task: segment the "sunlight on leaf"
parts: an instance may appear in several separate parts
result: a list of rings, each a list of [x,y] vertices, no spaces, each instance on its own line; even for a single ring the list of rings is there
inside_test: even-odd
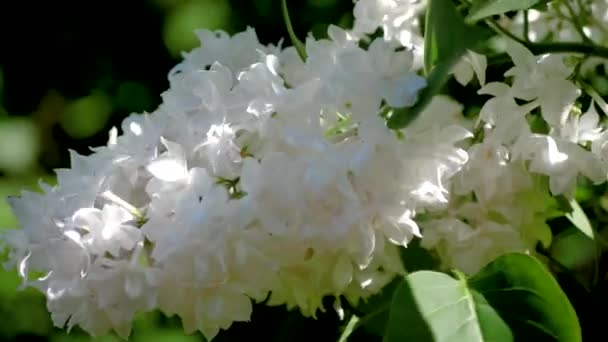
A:
[[[576,200],[573,200],[569,202],[573,210],[565,215],[575,227],[588,237],[593,240],[595,240],[595,234],[591,224],[587,216]]]
[[[418,271],[407,276],[395,293],[389,315],[389,320],[383,342],[418,341],[466,342],[485,341],[513,341],[510,329],[482,296],[470,287],[462,276],[457,280],[444,273],[428,271]]]
[[[576,314],[568,299],[550,272],[534,257],[521,253],[514,253],[501,256],[486,266],[469,280],[469,284],[486,298],[489,303],[507,323],[512,330],[516,341],[547,341],[578,342],[582,340],[581,331]]]

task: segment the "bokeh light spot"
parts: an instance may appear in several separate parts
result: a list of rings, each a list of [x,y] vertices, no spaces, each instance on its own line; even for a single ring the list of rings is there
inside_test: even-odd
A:
[[[72,137],[78,139],[86,138],[94,135],[104,128],[112,112],[112,105],[110,100],[105,93],[97,91],[88,96],[73,101],[67,105],[61,117],[60,123],[65,132]]]
[[[19,173],[24,172],[33,166],[37,159],[40,151],[38,130],[31,119],[23,117],[6,117],[0,120],[0,169],[10,173]]]
[[[213,30],[220,29],[226,29],[230,23],[231,8],[227,0],[191,0],[177,6],[169,13],[165,19],[163,30],[163,37],[166,47],[173,56],[179,56],[181,52],[190,50],[196,47],[200,44],[198,38],[193,31],[201,28]]]

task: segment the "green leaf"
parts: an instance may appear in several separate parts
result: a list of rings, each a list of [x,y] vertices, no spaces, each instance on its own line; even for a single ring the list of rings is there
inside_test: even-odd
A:
[[[439,93],[444,84],[446,83],[450,76],[450,71],[456,59],[445,61],[435,66],[427,78],[427,86],[420,92],[418,100],[415,105],[411,107],[399,108],[393,109],[387,121],[387,126],[392,129],[400,129],[406,127],[411,122],[417,118],[431,101],[434,96]]]
[[[375,336],[382,336],[386,328],[386,326],[389,316],[389,310],[393,296],[395,292],[401,283],[402,279],[401,277],[395,277],[393,280],[383,287],[381,291],[363,300],[354,307],[352,311],[361,318],[356,324],[353,330],[357,330],[357,332],[365,331],[365,333]]]
[[[429,271],[420,271],[408,275],[402,282],[394,296],[390,311],[388,323],[383,342],[419,341],[423,342],[430,341],[468,342],[483,341],[514,341],[509,328],[500,317],[481,295],[474,290],[470,288],[463,276],[459,276],[459,281],[446,274]]]
[[[462,17],[450,0],[430,0],[426,15],[424,64],[427,75],[427,87],[420,92],[417,103],[413,107],[391,109],[387,123],[388,127],[392,129],[399,129],[405,127],[417,117],[426,107],[435,95],[439,93],[449,78],[451,70],[468,48],[472,49],[481,41],[489,36],[488,32],[480,28],[467,25]]]
[[[477,27],[467,25],[451,0],[430,0],[426,14],[425,41],[424,62],[426,71],[429,71],[437,64],[445,62],[455,63],[466,50],[471,48],[486,37],[485,32]]]
[[[557,235],[550,248],[551,256],[569,269],[578,269],[591,264],[597,256],[596,243],[574,227],[570,227]]]
[[[478,0],[473,5],[466,19],[467,22],[474,22],[494,15],[501,14],[512,11],[526,10],[542,2],[547,2],[547,0]]]
[[[588,237],[593,240],[595,240],[595,234],[591,224],[585,213],[576,200],[570,200],[570,205],[573,210],[565,215],[573,224],[576,228]]]
[[[573,306],[579,319],[581,327],[583,341],[593,340],[597,333],[596,329],[598,328],[597,319],[601,319],[597,313],[601,305],[597,306],[598,300],[594,295],[579,279],[578,274],[562,269],[554,273],[557,281],[563,291],[569,299]]]
[[[575,311],[556,281],[546,268],[536,259],[528,255],[520,253],[514,253],[501,256],[489,264],[469,280],[469,284],[486,298],[489,303],[502,317],[512,330],[516,341],[546,341],[575,342],[581,341],[581,331]]]

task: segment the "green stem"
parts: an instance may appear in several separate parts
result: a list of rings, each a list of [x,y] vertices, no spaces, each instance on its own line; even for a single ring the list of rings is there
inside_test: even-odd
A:
[[[608,48],[590,43],[568,42],[538,43],[529,42],[517,36],[491,20],[487,20],[486,22],[491,29],[498,33],[514,40],[523,45],[535,55],[540,55],[548,53],[578,53],[586,55],[608,59]]]
[[[288,10],[287,5],[287,0],[282,0],[281,3],[282,13],[287,30],[290,38],[296,50],[302,61],[306,61],[307,57],[304,44],[298,39],[293,29]]]
[[[356,327],[364,326],[366,324],[371,320],[379,315],[380,315],[390,310],[390,306],[391,304],[390,302],[382,305],[371,312],[359,318],[357,322]]]
[[[569,2],[569,0],[565,1],[563,1],[563,3],[566,7],[570,15],[570,19],[575,28],[577,32],[581,37],[583,41],[589,44],[589,43],[593,43],[589,38],[584,32],[583,28],[574,9]]]
[[[525,45],[530,51],[536,55],[548,53],[577,53],[608,59],[608,48],[591,44],[572,42],[558,42],[556,43],[529,43]]]
[[[586,93],[592,97],[592,98],[601,109],[605,114],[608,113],[608,105],[601,95],[596,91],[594,87],[587,83],[583,80],[580,78],[576,78],[576,82],[580,88],[581,87]]]
[[[580,10],[582,15],[586,16],[586,17],[591,15],[590,10],[590,9],[585,8],[585,6],[581,0],[576,0],[576,2]]]
[[[352,333],[357,325],[358,321],[359,323],[359,319],[356,315],[352,315],[350,319],[339,339],[338,342],[345,342],[349,339],[348,338]]]
[[[523,29],[524,39],[526,42],[530,42],[529,35],[529,23],[528,10],[524,10],[523,13],[523,21],[524,19],[523,25]]]
[[[522,44],[530,44],[514,34],[508,30],[504,28],[494,21],[494,20],[489,19],[485,21],[488,26],[494,31],[499,34],[510,38]]]

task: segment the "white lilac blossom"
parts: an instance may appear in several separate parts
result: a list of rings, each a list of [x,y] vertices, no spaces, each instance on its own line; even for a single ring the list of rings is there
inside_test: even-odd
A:
[[[415,67],[422,67],[422,56],[424,49],[424,40],[421,33],[420,18],[424,15],[424,11],[427,1],[425,0],[355,0],[354,15],[355,20],[352,32],[355,36],[362,38],[375,32],[380,28],[383,33],[383,37],[385,41],[400,45],[408,48],[413,49],[415,58]]]
[[[22,227],[5,233],[2,240],[9,251],[8,267],[17,267],[25,286],[34,286],[44,292],[55,326],[79,326],[95,336],[112,331],[127,337],[135,314],[154,309],[180,316],[186,332],[200,331],[209,339],[238,321],[249,321],[254,302],[287,306],[313,318],[323,307],[323,298],[335,297],[335,309],[340,311],[341,296],[356,306],[405,271],[397,249],[422,236],[422,245],[435,251],[445,267],[457,267],[470,275],[497,256],[514,250],[533,253],[536,243],[550,244],[551,233],[545,221],[552,209],[546,206],[552,195],[572,196],[578,177],[584,176],[596,183],[605,182],[608,172],[608,136],[593,102],[583,115],[575,104],[583,92],[569,79],[572,72],[559,55],[535,56],[523,46],[510,42],[509,52],[515,66],[506,72],[504,82],[485,82],[486,57],[470,51],[453,71],[455,79],[464,86],[475,76],[481,86],[478,94],[489,97],[476,118],[464,118],[462,105],[447,96],[437,96],[408,127],[392,133],[381,114],[383,106],[405,107],[414,105],[427,81],[414,72],[423,47],[417,18],[425,2],[410,0],[359,0],[355,5],[355,27],[350,32],[331,26],[326,40],[306,39],[306,61],[302,61],[293,47],[263,46],[252,28],[231,37],[224,32],[197,31],[203,47],[191,51],[169,74],[170,88],[162,94],[163,103],[152,113],[133,114],[123,121],[120,134],[113,128],[107,146],[94,148],[88,157],[71,152],[71,168],[57,171],[58,186],[42,185],[42,193],[27,192],[9,201]],[[530,125],[532,117],[542,121],[547,130],[538,130]],[[373,40],[366,36],[381,28],[385,36]],[[368,39],[367,49],[360,46],[360,39]]]
[[[487,66],[487,59],[485,55],[479,54],[473,51],[468,50],[458,63],[454,66],[453,71],[454,77],[461,85],[465,86],[472,80],[474,75],[475,75],[478,81],[481,86],[485,85],[485,73]]]
[[[452,180],[451,197],[448,209],[431,219],[421,223],[423,236],[422,245],[437,252],[445,267],[454,267],[472,274],[499,255],[512,251],[534,253],[537,242],[548,247],[551,240],[551,232],[545,221],[554,209],[551,195],[573,196],[578,177],[583,176],[597,184],[606,181],[606,160],[604,154],[604,129],[600,125],[600,119],[593,102],[582,115],[575,105],[582,92],[569,78],[573,71],[564,64],[562,55],[535,56],[520,44],[510,41],[508,50],[515,66],[505,73],[505,83],[489,82],[478,93],[492,96],[481,109],[477,125],[482,139],[467,148],[468,160]],[[541,117],[549,132],[536,132],[529,122],[533,116]]]
[[[421,231],[412,219],[419,208],[446,201],[446,182],[466,162],[466,152],[455,145],[471,133],[452,124],[420,123],[402,139],[390,133],[379,114],[383,102],[398,106],[412,106],[426,81],[411,71],[413,56],[411,50],[398,51],[382,40],[373,41],[368,49],[361,49],[349,33],[331,26],[328,40],[307,40],[307,62],[290,60],[293,51],[260,45],[252,29],[232,37],[220,32],[198,31],[204,49],[195,49],[169,74],[170,88],[162,95],[163,103],[155,112],[128,117],[122,125],[122,136],[113,131],[107,147],[97,147],[89,157],[72,154],[72,168],[58,171],[58,185],[40,194],[27,194],[11,200],[15,212],[22,220],[23,229],[11,231],[4,240],[12,250],[11,263],[18,264],[25,283],[45,291],[54,323],[59,326],[80,326],[95,336],[111,330],[127,337],[135,313],[155,308],[181,317],[186,331],[201,330],[209,339],[236,321],[249,321],[253,301],[262,301],[270,295],[268,303],[299,309],[304,315],[315,316],[325,296],[346,296],[353,304],[377,292],[396,275],[404,272],[395,246],[404,246]],[[449,131],[450,139],[435,139]],[[43,276],[32,278],[32,270]],[[422,169],[410,168],[413,161]]]
[[[499,21],[502,26],[508,29],[517,36],[524,38],[532,42],[576,42],[581,40],[601,46],[608,44],[608,30],[605,23],[608,19],[608,2],[604,1],[588,0],[575,2],[563,1],[550,1],[546,3],[546,9],[541,11],[533,8],[527,10],[527,32],[524,18],[525,12],[520,10],[512,19],[503,15]],[[589,57],[583,63],[580,70],[591,70],[600,63],[608,68],[608,64],[605,58]]]

